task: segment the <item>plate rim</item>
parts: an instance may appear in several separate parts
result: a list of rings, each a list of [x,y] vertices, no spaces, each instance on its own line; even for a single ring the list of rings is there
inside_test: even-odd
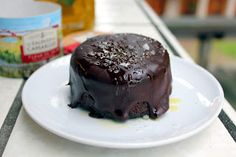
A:
[[[214,82],[216,86],[219,91],[219,98],[221,98],[217,102],[219,106],[213,115],[201,125],[196,128],[195,129],[183,134],[163,140],[157,141],[144,142],[128,143],[116,142],[100,141],[76,136],[51,128],[39,120],[31,113],[29,108],[27,107],[31,104],[27,104],[25,100],[26,95],[25,90],[27,86],[27,82],[37,73],[42,70],[49,65],[59,61],[60,60],[66,59],[66,57],[70,58],[71,55],[67,55],[54,60],[44,65],[34,72],[25,83],[22,92],[22,103],[24,108],[27,113],[33,120],[34,121],[43,128],[53,133],[54,134],[64,138],[75,142],[93,146],[109,148],[126,149],[131,149],[146,148],[160,146],[165,145],[183,140],[194,135],[203,130],[211,124],[217,117],[221,111],[223,107],[224,95],[223,90],[220,84],[214,76],[205,69],[194,63],[188,61],[179,57],[174,56],[170,56],[171,60],[174,58],[181,62],[184,62],[184,64],[187,64],[196,68],[202,72],[206,75]]]

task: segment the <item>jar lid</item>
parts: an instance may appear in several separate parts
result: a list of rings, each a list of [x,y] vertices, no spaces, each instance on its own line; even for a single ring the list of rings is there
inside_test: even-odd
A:
[[[45,28],[49,26],[55,25],[59,23],[61,23],[61,7],[60,5],[48,2],[23,1],[17,1],[13,2],[9,1],[5,1],[1,2],[0,9],[1,10],[0,15],[0,31],[8,30],[15,31],[28,31],[32,30]]]

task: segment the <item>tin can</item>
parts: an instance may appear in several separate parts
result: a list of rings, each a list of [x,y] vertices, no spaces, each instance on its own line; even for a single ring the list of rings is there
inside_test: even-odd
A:
[[[61,8],[59,5],[47,2],[39,2],[29,1],[22,3],[13,3],[5,1],[3,5],[1,4],[0,8],[1,12],[0,17],[0,75],[10,77],[27,77],[34,71],[39,67],[49,61],[61,55],[62,45],[61,15]]]

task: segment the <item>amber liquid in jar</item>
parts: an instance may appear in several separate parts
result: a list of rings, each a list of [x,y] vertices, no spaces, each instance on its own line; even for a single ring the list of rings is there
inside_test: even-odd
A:
[[[62,21],[63,35],[66,35],[73,32],[83,30],[88,30],[93,28],[94,24],[95,14],[94,9],[95,11],[94,4],[94,0],[41,0],[44,1],[48,1],[60,4],[62,7]]]

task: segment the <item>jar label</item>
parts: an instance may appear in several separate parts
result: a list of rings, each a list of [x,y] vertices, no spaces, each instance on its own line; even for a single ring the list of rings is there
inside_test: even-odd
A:
[[[21,47],[22,58],[22,62],[27,63],[31,62],[35,62],[48,59],[58,54],[59,54],[59,42],[58,37],[57,28],[49,28],[51,29],[38,30],[27,34],[22,37],[23,43],[23,44]]]

